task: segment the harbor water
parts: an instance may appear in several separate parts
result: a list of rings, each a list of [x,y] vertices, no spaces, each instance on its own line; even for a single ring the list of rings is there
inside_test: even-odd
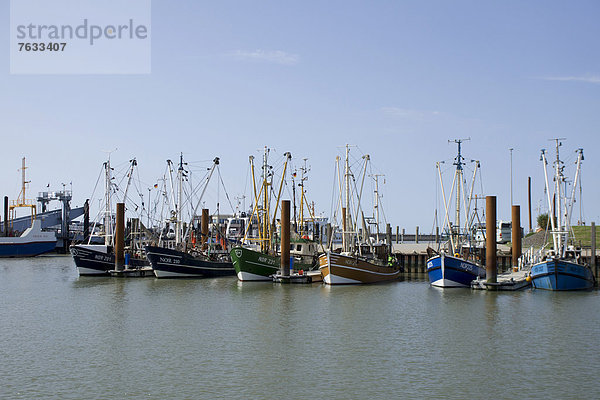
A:
[[[514,293],[435,289],[422,279],[363,286],[286,285],[269,283],[240,283],[234,278],[175,280],[78,277],[71,257],[49,256],[30,259],[0,259],[0,399],[350,399],[435,398],[443,399],[596,398],[600,390],[600,296],[598,291],[565,293],[528,290]]]

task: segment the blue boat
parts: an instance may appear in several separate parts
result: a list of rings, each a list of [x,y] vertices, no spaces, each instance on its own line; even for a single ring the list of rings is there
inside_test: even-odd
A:
[[[13,201],[10,207],[11,217],[6,215],[7,210],[5,208],[5,223],[10,222],[12,231],[23,231],[20,236],[6,236],[0,237],[0,257],[31,257],[52,251],[56,248],[57,240],[54,232],[43,231],[41,219],[36,217],[35,206],[30,200],[26,200],[26,184],[25,169],[26,171],[25,156],[22,159],[22,189],[16,201]],[[28,218],[20,218],[19,224],[15,224],[15,208],[31,208],[31,220]],[[7,231],[3,233],[7,235]]]
[[[564,164],[559,157],[559,148],[562,144],[559,139],[555,139],[556,145],[556,159],[554,163],[555,175],[554,180],[556,193],[552,194],[547,189],[548,209],[553,210],[553,199],[556,199],[556,217],[550,217],[553,248],[544,252],[537,262],[532,263],[530,274],[534,288],[539,289],[563,291],[591,289],[595,285],[595,281],[591,268],[582,262],[581,250],[569,244],[571,231],[570,226],[570,218],[580,174],[581,163],[583,159],[583,149],[577,149],[578,156],[576,163],[577,167],[571,196],[568,198],[563,187],[566,180],[564,174]],[[542,150],[541,161],[542,159],[546,181],[546,187],[550,188],[548,181],[546,151]]]
[[[464,168],[466,164],[461,152],[461,145],[465,139],[458,139],[451,142],[458,144],[458,153],[453,162],[456,167],[451,190],[448,198],[455,196],[454,222],[450,222],[450,200],[446,200],[443,183],[440,162],[436,164],[439,174],[441,190],[443,197],[445,210],[444,225],[442,230],[448,239],[444,244],[444,248],[437,251],[438,255],[432,257],[427,260],[427,271],[430,283],[433,286],[445,288],[458,287],[470,288],[471,282],[479,278],[485,278],[486,274],[485,268],[481,266],[471,257],[461,257],[460,253],[472,254],[471,250],[475,234],[472,224],[475,219],[471,207],[473,188],[477,172],[480,167],[479,161],[473,159],[474,167],[470,189],[466,184],[462,186]],[[461,228],[461,213],[463,209],[468,217],[465,222]],[[461,204],[465,205],[461,211]]]
[[[594,276],[589,266],[559,258],[552,258],[545,261],[533,265],[531,269],[531,276],[533,285],[536,289],[555,290],[559,291],[572,290],[587,290],[592,288],[595,283]]]
[[[0,237],[0,257],[30,257],[53,251],[57,244],[55,233],[51,232],[42,231],[41,226],[41,220],[35,219],[30,227],[25,230],[21,236],[15,237]]]
[[[471,281],[480,278],[485,278],[486,274],[486,270],[474,262],[445,254],[442,254],[431,258],[427,262],[427,271],[429,279],[432,286],[447,288],[454,287],[470,287]]]

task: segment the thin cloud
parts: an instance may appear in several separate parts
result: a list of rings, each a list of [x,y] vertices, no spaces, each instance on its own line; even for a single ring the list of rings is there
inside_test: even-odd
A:
[[[411,109],[407,109],[396,107],[382,107],[381,111],[386,114],[395,117],[407,119],[412,119],[421,120],[426,119],[440,115],[440,112],[436,111],[417,110]]]
[[[600,76],[588,76],[582,77],[570,76],[567,76],[563,77],[540,77],[536,79],[555,81],[571,81],[589,83],[596,84],[600,84]]]
[[[297,54],[293,54],[278,50],[272,51],[259,50],[247,51],[239,50],[229,53],[230,56],[238,60],[249,61],[273,63],[283,65],[296,65],[299,61],[299,57]]]

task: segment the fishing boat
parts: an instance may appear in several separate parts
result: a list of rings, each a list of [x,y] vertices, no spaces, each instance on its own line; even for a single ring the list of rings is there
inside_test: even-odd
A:
[[[75,244],[69,248],[78,272],[79,276],[110,276],[110,271],[115,269],[114,236],[114,214],[112,210],[113,194],[117,189],[113,181],[110,157],[103,163],[101,172],[104,176],[104,185],[105,191],[103,199],[104,209],[102,213],[103,221],[102,231],[93,235],[85,234],[89,237],[83,243]],[[135,269],[136,276],[153,276],[152,271],[138,243],[131,241],[133,245],[127,248],[125,270]],[[138,165],[135,158],[129,161],[126,187],[123,193],[123,202],[127,201],[127,195],[134,169]],[[137,226],[141,225],[136,218],[132,226]],[[92,231],[96,232],[96,223],[93,224]],[[98,239],[105,243],[96,245]]]
[[[247,247],[239,246],[231,249],[231,256],[239,281],[271,281],[273,275],[277,274],[280,269],[281,259],[278,251],[270,253],[261,251],[253,250]],[[314,269],[317,265],[317,255],[319,251],[319,246],[316,242],[309,240],[296,238],[291,240],[290,245],[290,267],[292,271],[309,271]]]
[[[590,267],[584,263],[581,257],[581,249],[569,244],[571,237],[570,219],[576,192],[577,185],[579,184],[581,164],[583,160],[583,149],[577,149],[576,170],[571,197],[567,199],[565,186],[564,165],[559,156],[559,148],[563,139],[554,139],[556,146],[556,159],[554,163],[555,179],[554,197],[546,189],[549,210],[553,209],[553,198],[556,198],[556,216],[550,216],[551,231],[553,248],[548,250],[542,249],[542,255],[540,260],[532,265],[530,275],[534,288],[539,289],[563,291],[591,289],[595,283],[594,276]],[[546,152],[542,149],[541,158],[544,169],[546,188],[549,189]]]
[[[216,257],[212,257],[193,251],[188,252],[156,246],[149,245],[145,247],[147,257],[153,267],[154,273],[157,278],[180,278],[234,276],[235,272],[231,261],[227,254]]]
[[[158,245],[145,245],[146,256],[152,267],[157,278],[201,278],[227,276],[233,276],[235,272],[228,252],[224,234],[220,233],[218,228],[213,225],[214,232],[209,233],[208,220],[208,212],[203,219],[202,224],[201,241],[197,245],[196,240],[197,235],[194,222],[197,209],[201,202],[214,172],[219,167],[219,158],[215,158],[204,182],[204,186],[196,205],[190,212],[192,221],[186,225],[183,221],[183,213],[184,203],[190,204],[189,200],[184,202],[184,181],[189,172],[185,168],[184,160],[181,154],[177,176],[177,195],[173,199],[173,215],[175,220],[174,241],[161,239]],[[172,168],[169,168],[169,179],[172,183]],[[211,244],[211,238],[216,239]],[[192,187],[191,192],[195,191]]]
[[[463,172],[465,161],[461,153],[461,145],[465,139],[457,139],[452,141],[458,145],[458,153],[453,162],[456,167],[452,186],[447,203],[443,182],[440,161],[436,165],[438,172],[445,210],[445,216],[442,231],[450,239],[441,245],[436,252],[437,254],[427,260],[427,270],[429,281],[432,286],[444,288],[459,287],[469,288],[472,281],[486,276],[486,270],[475,259],[473,251],[473,233],[472,225],[474,221],[474,216],[471,212],[474,185],[477,173],[480,167],[479,161],[473,159],[474,169],[470,186],[463,185]],[[450,203],[453,193],[455,194],[456,204],[453,223],[450,222]],[[467,216],[464,223],[464,227],[461,227],[461,215],[463,207]]]
[[[262,167],[262,183],[259,190],[257,190],[253,155],[249,159],[254,191],[254,206],[250,214],[241,245],[233,248],[230,253],[237,276],[240,281],[272,281],[272,276],[278,272],[281,264],[279,244],[277,237],[277,213],[288,164],[292,157],[290,152],[284,153],[283,171],[281,176],[277,196],[269,194],[274,184],[273,168],[268,164],[269,149],[265,146]],[[302,229],[299,233],[295,232],[291,233],[290,244],[291,269],[307,271],[316,267],[316,256],[319,250],[317,242],[302,233]],[[305,203],[304,180],[304,175],[300,187],[302,188],[301,203],[301,214],[300,225],[294,221],[294,226],[303,226],[303,208]],[[275,197],[274,210],[270,208]],[[295,189],[295,183],[291,186]]]
[[[352,187],[351,183],[355,182],[355,177],[350,167],[350,146],[346,144],[346,151],[343,182],[338,182],[339,190],[339,201],[342,223],[342,249],[332,250],[332,240],[330,239],[329,249],[319,256],[319,267],[324,282],[328,285],[374,283],[394,280],[399,278],[401,271],[400,266],[394,262],[391,253],[391,243],[385,243],[379,239],[379,190],[376,188],[375,204],[374,209],[376,216],[376,238],[372,237],[361,205],[362,191],[370,159],[369,155],[362,156],[363,163],[359,177],[362,182],[360,188]],[[340,157],[336,157],[336,176],[340,176]],[[362,230],[358,230],[359,222],[362,222]],[[356,203],[352,203],[355,198]],[[353,208],[356,212],[352,212]]]
[[[113,245],[91,244],[77,244],[71,246],[70,251],[80,276],[110,276],[110,271],[115,269],[115,255]],[[138,272],[138,276],[153,276],[152,270],[149,266],[148,262],[145,258],[137,257],[126,257],[125,269],[134,269]]]

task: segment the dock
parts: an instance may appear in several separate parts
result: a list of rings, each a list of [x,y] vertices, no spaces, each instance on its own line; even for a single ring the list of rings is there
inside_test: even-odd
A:
[[[515,270],[503,273],[497,275],[497,282],[489,283],[484,279],[480,279],[474,280],[471,284],[471,288],[477,290],[504,291],[513,291],[523,289],[531,286],[531,282],[528,278],[530,272],[526,270]]]
[[[320,270],[315,270],[311,271],[303,272],[304,271],[293,272],[288,275],[284,275],[280,273],[272,275],[273,282],[279,283],[292,284],[292,283],[299,284],[308,284],[318,282],[322,282],[323,279]]]
[[[419,274],[425,274],[427,261],[430,256],[427,249],[435,247],[433,243],[407,243],[395,244],[392,245],[392,253],[399,263],[404,269],[404,275]],[[512,268],[512,257],[509,246],[498,244],[497,263],[499,272],[509,272]]]
[[[111,270],[107,272],[113,277],[155,277],[154,270],[149,265],[145,267],[135,268],[126,268],[122,270]]]

